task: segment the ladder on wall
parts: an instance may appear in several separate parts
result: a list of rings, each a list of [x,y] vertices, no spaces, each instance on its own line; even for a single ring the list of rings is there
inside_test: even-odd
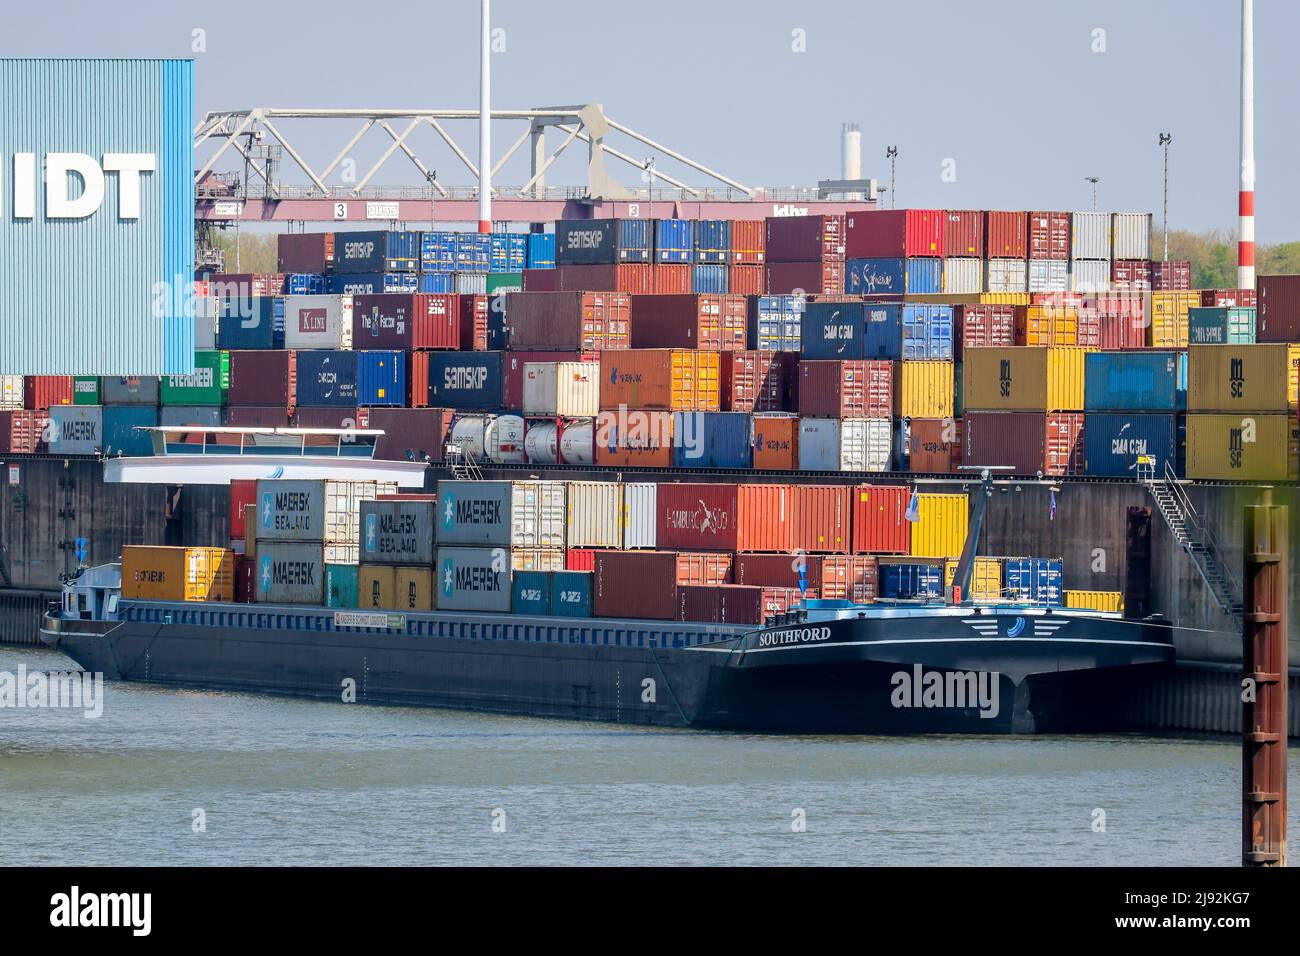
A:
[[[453,477],[458,480],[482,480],[482,472],[473,456],[456,443],[448,443],[444,450],[444,460]]]

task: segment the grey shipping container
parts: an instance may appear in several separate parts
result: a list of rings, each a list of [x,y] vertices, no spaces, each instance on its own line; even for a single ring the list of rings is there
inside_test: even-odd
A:
[[[432,566],[434,554],[434,521],[436,506],[434,501],[400,500],[369,500],[360,502],[360,562],[364,564],[384,564],[414,566]]]
[[[437,495],[439,514],[437,525],[437,538],[440,544],[483,545],[508,547],[511,541],[512,527],[512,483],[508,481],[467,481],[445,480],[438,482]]]
[[[178,425],[225,426],[226,409],[218,406],[163,406],[160,411],[160,424],[165,426]]]
[[[324,587],[324,551],[320,542],[264,542],[259,532],[258,539],[254,586],[257,603],[308,604],[323,605]]]
[[[106,405],[158,405],[160,394],[160,378],[156,376],[106,376],[101,379],[101,402]]]
[[[439,610],[455,610],[489,612],[509,612],[511,603],[511,556],[508,548],[443,547],[438,549],[436,569],[436,605]]]
[[[61,405],[49,407],[48,441],[50,453],[57,455],[89,455],[100,454],[102,447],[102,408],[98,406]]]
[[[303,479],[294,480],[272,479],[258,481],[256,490],[257,518],[257,537],[259,541],[323,541],[325,518],[325,483],[319,480]]]

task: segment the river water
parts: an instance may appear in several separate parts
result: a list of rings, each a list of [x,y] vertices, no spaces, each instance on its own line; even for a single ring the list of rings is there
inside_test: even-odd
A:
[[[661,730],[409,708],[390,708],[106,683],[103,715],[94,720],[72,710],[0,709],[0,864],[309,864],[832,864],[1239,865],[1239,746],[1236,741],[1138,737],[783,737]],[[72,669],[66,657],[45,650],[0,648],[0,671]],[[1291,760],[1291,787],[1300,784]]]

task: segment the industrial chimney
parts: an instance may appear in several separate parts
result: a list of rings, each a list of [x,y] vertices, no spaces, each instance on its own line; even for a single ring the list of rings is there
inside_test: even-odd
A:
[[[1242,0],[1241,49],[1240,185],[1239,200],[1239,244],[1237,288],[1242,289],[1255,289],[1255,240],[1254,207],[1255,175],[1253,114],[1253,0]]]
[[[856,180],[861,178],[861,137],[859,123],[845,123],[842,127],[842,162],[841,179],[846,180]],[[863,196],[858,192],[852,192],[846,197],[852,200],[859,200]]]

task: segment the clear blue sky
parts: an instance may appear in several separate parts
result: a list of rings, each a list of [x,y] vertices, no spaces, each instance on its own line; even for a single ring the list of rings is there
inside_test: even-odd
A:
[[[887,183],[886,144],[899,146],[898,202],[910,206],[1079,209],[1091,205],[1087,176],[1099,175],[1102,208],[1159,212],[1161,171],[1157,132],[1173,131],[1171,221],[1173,227],[1235,229],[1238,143],[1239,4],[1233,0],[1092,0],[1088,2],[924,0],[884,3],[820,0],[659,0],[655,4],[591,0],[494,0],[494,23],[505,30],[505,52],[494,55],[494,104],[500,108],[602,101],[609,115],[750,185],[807,184],[839,174],[839,128],[845,120],[862,124],[864,173]],[[477,104],[477,0],[293,3],[98,3],[49,1],[8,7],[0,54],[11,56],[189,56],[193,29],[206,30],[207,52],[197,53],[198,110],[254,106],[471,107]],[[1295,110],[1300,3],[1260,0],[1256,5],[1258,236],[1264,243],[1300,239],[1300,193],[1289,182],[1300,139]],[[353,130],[341,126],[301,138],[312,159],[336,152]],[[418,142],[447,182],[469,181],[448,150],[437,153],[432,130]],[[578,148],[547,177],[553,185],[579,181],[581,156]],[[375,182],[408,182],[413,171],[399,156]],[[383,147],[379,133],[355,151],[363,172]],[[473,157],[478,146],[475,126],[467,122],[451,130]],[[517,184],[527,177],[522,153],[498,181]],[[499,151],[517,135],[503,126],[494,132]],[[944,182],[940,174],[946,159],[955,160],[956,182]],[[804,30],[806,53],[791,50],[794,30]],[[1105,30],[1105,52],[1093,52],[1096,29]]]

